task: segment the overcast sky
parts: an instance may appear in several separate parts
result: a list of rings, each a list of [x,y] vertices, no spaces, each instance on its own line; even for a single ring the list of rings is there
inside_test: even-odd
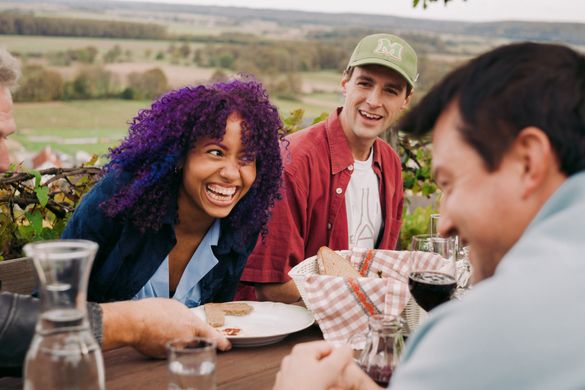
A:
[[[255,8],[288,9],[334,13],[347,12],[373,14],[384,14],[409,17],[451,20],[483,21],[510,20],[554,21],[585,23],[585,1],[580,0],[453,0],[445,6],[441,3],[433,3],[424,11],[420,5],[415,9],[412,8],[412,0],[372,0],[366,1],[346,0],[194,0],[145,0],[152,2],[165,3],[163,2],[203,5],[232,6]],[[121,0],[125,1],[146,1],[144,0]]]

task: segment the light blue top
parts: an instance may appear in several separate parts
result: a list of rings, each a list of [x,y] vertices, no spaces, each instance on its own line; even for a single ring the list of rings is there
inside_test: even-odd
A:
[[[218,244],[221,229],[219,219],[216,220],[205,235],[189,261],[184,271],[178,284],[173,298],[183,303],[189,307],[195,307],[200,305],[201,297],[199,282],[218,262],[211,248]],[[169,298],[169,272],[168,263],[169,259],[168,254],[157,270],[139,292],[135,295],[133,299],[141,299],[151,297],[160,297]]]
[[[500,262],[493,277],[480,283],[461,300],[448,303],[434,310],[428,320],[409,338],[402,360],[392,378],[390,389],[394,390],[443,389],[447,390],[470,389],[503,390],[542,389],[585,389],[585,172],[569,178],[546,203],[515,245]]]

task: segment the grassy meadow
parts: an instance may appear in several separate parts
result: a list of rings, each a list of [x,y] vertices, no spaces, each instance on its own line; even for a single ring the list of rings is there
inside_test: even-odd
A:
[[[56,151],[73,154],[80,149],[89,153],[101,155],[107,152],[108,147],[117,145],[127,133],[128,123],[140,109],[149,107],[151,101],[112,100],[95,100],[60,102],[34,103],[16,103],[14,111],[18,129],[12,138],[20,143],[29,151],[38,151],[47,145]],[[329,94],[320,94],[313,98],[309,94],[306,98],[310,102],[272,99],[284,118],[292,111],[301,107],[305,110],[304,118],[307,123],[324,112],[329,113],[337,104]]]

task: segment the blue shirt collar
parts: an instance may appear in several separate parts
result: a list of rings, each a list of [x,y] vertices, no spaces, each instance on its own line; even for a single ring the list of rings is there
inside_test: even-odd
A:
[[[212,246],[217,246],[221,231],[221,225],[219,220],[216,219],[205,235],[189,261],[178,284],[173,298],[185,304],[190,307],[198,306],[201,302],[201,294],[199,283],[219,262],[212,250]],[[139,299],[150,297],[162,297],[169,298],[169,270],[168,265],[169,259],[167,255],[157,270],[134,298]]]
[[[196,306],[200,304],[201,294],[200,295],[199,283],[207,273],[217,265],[218,261],[212,250],[212,246],[216,246],[219,240],[220,232],[220,225],[219,220],[215,220],[200,243],[186,267],[180,280],[174,295],[174,298],[184,303],[188,306]]]

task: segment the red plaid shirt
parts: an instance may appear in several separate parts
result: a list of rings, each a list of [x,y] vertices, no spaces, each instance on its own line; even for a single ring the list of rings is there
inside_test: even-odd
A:
[[[348,233],[345,194],[353,169],[354,159],[343,131],[338,116],[341,109],[337,109],[326,120],[287,137],[290,142],[288,148],[283,150],[283,159],[285,163],[283,199],[275,204],[268,227],[268,234],[263,242],[260,238],[248,261],[241,278],[242,281],[263,283],[288,281],[290,269],[306,258],[315,255],[320,247],[325,245],[335,250],[348,249]],[[373,168],[378,178],[381,204],[384,224],[376,245],[376,249],[395,249],[399,234],[403,204],[403,190],[400,159],[395,151],[381,139],[377,139],[374,144]],[[254,295],[241,288],[235,299],[251,299]]]

